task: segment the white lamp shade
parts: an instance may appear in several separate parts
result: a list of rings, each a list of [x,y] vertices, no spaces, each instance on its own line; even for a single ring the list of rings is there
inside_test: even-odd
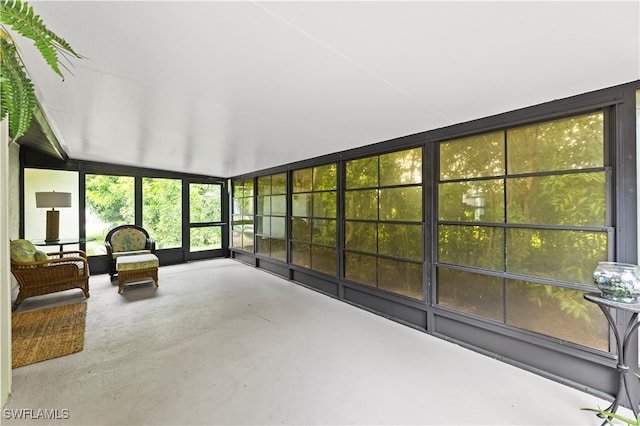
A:
[[[67,207],[71,207],[71,193],[63,192],[36,192],[36,208],[44,208]]]

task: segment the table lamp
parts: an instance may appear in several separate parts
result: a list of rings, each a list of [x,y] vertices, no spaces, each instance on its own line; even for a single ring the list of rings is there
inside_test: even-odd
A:
[[[36,192],[36,208],[52,208],[46,212],[46,234],[45,241],[55,241],[59,240],[59,211],[54,210],[57,207],[71,207],[71,193],[52,191],[54,192]]]

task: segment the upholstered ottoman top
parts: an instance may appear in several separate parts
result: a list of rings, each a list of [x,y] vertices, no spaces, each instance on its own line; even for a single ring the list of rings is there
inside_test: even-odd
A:
[[[117,271],[126,271],[147,269],[156,268],[159,266],[159,261],[156,255],[150,254],[143,254],[139,255],[122,256],[117,258],[117,262],[116,267]]]

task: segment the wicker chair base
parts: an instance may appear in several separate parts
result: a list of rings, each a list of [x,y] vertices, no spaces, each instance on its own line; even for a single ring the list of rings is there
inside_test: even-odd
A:
[[[124,283],[131,280],[145,278],[152,278],[154,282],[155,287],[159,287],[158,280],[158,267],[136,270],[118,271],[118,293],[122,293]]]

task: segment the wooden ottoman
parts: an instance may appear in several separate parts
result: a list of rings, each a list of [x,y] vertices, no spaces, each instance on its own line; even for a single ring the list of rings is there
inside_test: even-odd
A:
[[[158,287],[158,273],[159,261],[156,255],[150,254],[142,254],[140,255],[121,256],[116,259],[116,268],[118,275],[118,293],[122,293],[124,282],[135,279],[146,278],[152,278],[156,287]]]

